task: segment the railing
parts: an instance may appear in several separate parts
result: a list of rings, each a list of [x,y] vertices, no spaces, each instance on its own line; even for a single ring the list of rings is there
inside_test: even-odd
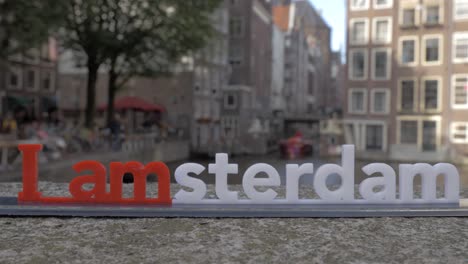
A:
[[[128,152],[133,153],[148,149],[156,148],[156,144],[162,140],[157,133],[143,133],[139,134],[127,135],[117,147],[114,146],[110,138],[105,136],[101,137],[94,141],[100,146],[92,146],[85,151],[83,147],[78,151],[69,152],[68,146],[72,144],[77,144],[75,139],[73,142],[65,140],[67,147],[52,150],[49,156],[45,155],[46,162],[49,162],[53,160],[62,160],[76,156],[84,155],[87,153],[92,152],[96,153],[103,152],[103,153],[112,151],[115,152]],[[23,144],[42,144],[45,146],[54,140],[54,136],[44,141],[35,139],[27,140],[18,140],[13,137],[3,136],[0,140],[1,156],[0,171],[10,171],[18,168],[20,156],[18,149],[18,145]],[[53,152],[59,152],[59,158],[53,158]],[[45,157],[40,157],[40,160]]]
[[[136,134],[127,136],[124,142],[123,141],[122,151],[131,152],[139,151],[143,149],[153,148],[157,145],[156,144],[159,139],[157,133],[147,133],[143,134]]]
[[[1,154],[1,158],[0,171],[4,171],[7,170],[12,169],[12,165],[18,156],[14,157],[13,161],[9,161],[9,155],[11,150],[16,149],[17,149],[18,145],[23,144],[38,144],[43,143],[39,140],[11,140],[1,139],[0,142]]]

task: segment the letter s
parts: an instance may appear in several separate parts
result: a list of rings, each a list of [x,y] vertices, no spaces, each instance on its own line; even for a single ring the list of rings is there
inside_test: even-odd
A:
[[[206,194],[207,189],[206,185],[202,180],[194,178],[189,176],[189,173],[194,173],[198,175],[204,171],[205,167],[199,164],[195,163],[187,163],[179,166],[175,171],[175,178],[178,184],[187,187],[194,189],[192,192],[181,190],[175,194],[174,198],[179,202],[190,203],[194,203],[199,202],[203,199]]]

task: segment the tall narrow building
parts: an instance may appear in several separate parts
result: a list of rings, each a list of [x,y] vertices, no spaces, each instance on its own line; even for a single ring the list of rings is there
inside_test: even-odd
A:
[[[270,6],[266,0],[252,0],[238,1],[231,1],[230,10],[230,35],[229,48],[230,64],[232,68],[229,84],[237,86],[245,86],[252,89],[257,114],[261,115],[267,110],[269,110],[269,104],[271,84],[272,38],[271,15]]]

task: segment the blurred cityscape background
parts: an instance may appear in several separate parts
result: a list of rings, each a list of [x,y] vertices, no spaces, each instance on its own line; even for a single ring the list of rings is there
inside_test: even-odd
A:
[[[357,158],[364,161],[413,161],[467,163],[468,153],[468,0],[328,0],[346,9],[346,15],[336,12],[336,20],[344,22],[346,31],[342,50],[332,50],[332,27],[322,15],[322,11],[307,0],[111,0],[1,0],[0,5],[0,53],[1,167],[6,174],[13,175],[21,162],[16,146],[21,143],[41,142],[45,146],[40,165],[51,173],[79,160],[92,158],[105,161],[129,159],[175,161],[212,156],[219,151],[241,158],[250,155],[281,163],[281,158],[302,159],[311,156],[317,161],[338,157],[341,144],[356,144]]]

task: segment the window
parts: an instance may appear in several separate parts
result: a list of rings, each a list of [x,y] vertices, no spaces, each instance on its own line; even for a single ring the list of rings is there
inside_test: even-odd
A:
[[[393,0],[374,0],[374,8],[377,9],[391,8],[393,5]]]
[[[468,75],[454,75],[452,79],[452,96],[453,94],[452,103],[452,107],[456,109],[468,109]]]
[[[313,72],[309,72],[308,75],[308,94],[310,95],[314,95],[315,93],[315,74]]]
[[[381,48],[379,49],[374,49],[372,55],[373,53],[372,60],[372,78],[375,80],[387,80],[390,78],[390,74],[391,66],[390,67],[391,59],[391,50],[388,48]]]
[[[234,17],[230,18],[229,28],[229,32],[231,37],[239,37],[243,35],[243,26],[242,19],[238,17]]]
[[[417,53],[416,51],[418,50],[417,43],[417,37],[403,37],[401,38],[400,39],[399,52],[400,64],[401,64],[405,66],[415,66],[417,63]]]
[[[349,109],[348,109],[350,113],[360,114],[366,112],[366,102],[367,98],[366,94],[367,94],[365,89],[360,89],[352,88],[351,90],[350,88],[349,105]]]
[[[376,43],[380,43],[384,44],[386,43],[390,43],[392,38],[392,29],[391,24],[392,26],[392,21],[391,17],[380,17],[378,18],[374,18],[373,23],[373,42]]]
[[[468,0],[454,0],[454,19],[457,20],[463,20],[468,19]]]
[[[398,122],[397,141],[400,144],[404,144],[417,145],[419,150],[424,151],[433,151],[437,150],[441,140],[440,133],[440,127],[441,117],[428,117],[399,117]]]
[[[425,151],[435,151],[437,147],[437,125],[435,121],[428,121],[424,120],[422,123],[422,150]]]
[[[229,94],[225,96],[225,107],[228,109],[233,109],[237,107],[237,99],[236,95],[232,94]]]
[[[410,40],[406,40],[402,42],[403,48],[403,55],[402,59],[403,63],[407,63],[414,62],[415,58],[414,59],[415,47],[415,41]]]
[[[465,32],[461,33],[455,33],[453,36],[453,62],[456,63],[463,63],[468,62],[468,32]]]
[[[350,61],[349,76],[351,80],[363,80],[367,79],[367,50],[365,49],[359,49],[357,50],[350,50]]]
[[[53,72],[49,72],[51,71],[43,73],[42,80],[42,89],[48,91],[53,91],[54,89],[54,84],[55,84],[54,80],[54,76]]]
[[[423,53],[424,51],[423,58],[423,64],[426,65],[436,65],[441,63],[442,58],[442,40],[441,36],[436,35],[438,36],[424,36],[423,39]]]
[[[368,19],[351,19],[350,22],[351,31],[350,32],[350,44],[354,45],[365,44],[368,42]]]
[[[401,80],[400,83],[400,97],[399,110],[403,112],[411,112],[415,111],[415,103],[416,95],[415,80]]]
[[[11,66],[9,67],[8,76],[8,88],[11,89],[21,89],[22,83],[22,74],[21,69],[13,66]]]
[[[229,48],[229,61],[230,65],[235,66],[241,65],[242,63],[243,52],[242,47],[239,43],[230,43]]]
[[[350,3],[351,3],[351,7],[350,9],[354,11],[357,10],[364,10],[369,8],[369,0],[351,0]]]
[[[424,19],[425,19],[425,23],[429,25],[435,25],[440,23],[441,21],[440,16],[441,8],[438,6],[427,6],[425,10],[425,14]]]
[[[383,125],[367,125],[366,128],[366,150],[383,150]]]
[[[400,144],[417,144],[418,142],[418,122],[414,120],[403,120],[401,121],[400,122]]]
[[[416,25],[416,17],[415,12],[416,12],[415,8],[404,8],[402,12],[402,23],[401,21],[402,26],[407,27],[412,27]]]
[[[422,93],[423,97],[422,104],[422,108],[426,111],[438,111],[440,107],[440,95],[441,97],[439,86],[441,82],[440,79],[434,79],[426,78],[428,79],[423,79],[422,84],[423,89]]]
[[[26,71],[26,77],[25,79],[26,83],[25,88],[28,89],[35,90],[37,88],[36,85],[36,80],[37,76],[36,75],[36,71],[31,69]]]
[[[387,89],[382,89],[376,88],[378,89],[373,89],[371,95],[371,113],[378,114],[388,114],[389,110],[389,90]]]
[[[451,137],[451,141],[454,143],[464,143],[464,144],[468,143],[468,123],[464,122],[453,122],[451,125],[451,132],[450,130]]]

